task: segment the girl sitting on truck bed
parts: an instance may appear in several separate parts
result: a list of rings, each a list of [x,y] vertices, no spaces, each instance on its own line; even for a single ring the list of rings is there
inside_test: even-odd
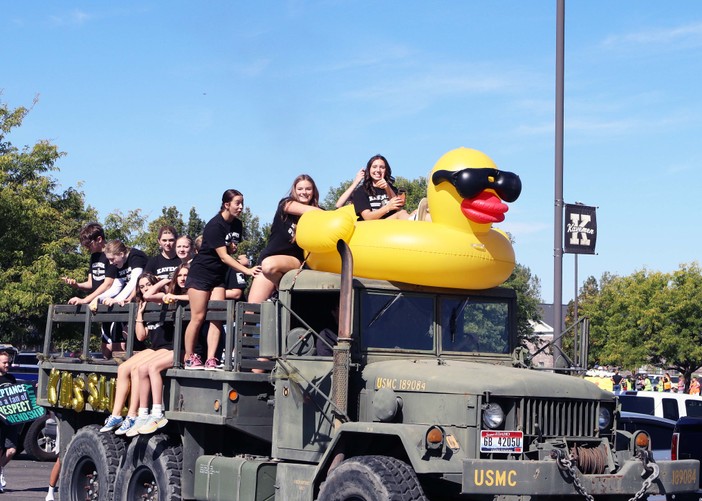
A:
[[[148,301],[143,297],[152,287],[157,286],[159,281],[157,277],[150,273],[142,273],[139,277],[137,283],[136,299],[139,304],[136,319],[136,326],[135,331],[137,340],[143,341],[149,336],[151,343],[151,348],[145,349],[137,353],[119,365],[116,385],[114,405],[111,414],[100,431],[105,432],[116,430],[116,434],[125,434],[136,424],[138,417],[143,417],[141,425],[145,424],[148,417],[148,407],[145,413],[139,410],[145,416],[138,416],[137,412],[139,401],[139,375],[137,369],[142,364],[149,364],[151,359],[157,356],[159,351],[168,350],[172,354],[173,325],[160,322],[154,322],[144,323],[143,315]],[[126,418],[121,417],[123,407],[130,392],[130,381],[131,383],[131,390],[129,410]],[[162,292],[151,296],[153,302],[161,303],[164,295]]]

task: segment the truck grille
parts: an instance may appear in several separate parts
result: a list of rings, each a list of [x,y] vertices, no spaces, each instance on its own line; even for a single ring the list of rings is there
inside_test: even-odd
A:
[[[519,414],[525,435],[541,435],[546,438],[551,437],[597,437],[598,431],[599,401],[552,400],[524,398],[519,401]]]

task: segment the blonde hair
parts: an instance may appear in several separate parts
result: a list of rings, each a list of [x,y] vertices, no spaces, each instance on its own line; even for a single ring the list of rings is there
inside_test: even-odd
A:
[[[104,250],[105,253],[114,254],[128,254],[129,249],[122,241],[115,239],[116,240],[111,240],[106,243]]]

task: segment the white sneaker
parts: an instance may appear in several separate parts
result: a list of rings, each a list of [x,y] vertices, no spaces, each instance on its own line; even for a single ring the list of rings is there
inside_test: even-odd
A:
[[[148,423],[150,416],[148,415],[143,417],[139,415],[136,420],[126,433],[125,433],[127,437],[133,437],[139,435],[139,429],[147,423]]]
[[[2,468],[0,468],[0,488],[3,492],[7,484],[4,475],[4,469]]]

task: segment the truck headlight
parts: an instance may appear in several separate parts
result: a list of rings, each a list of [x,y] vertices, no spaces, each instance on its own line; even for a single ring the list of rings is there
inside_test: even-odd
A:
[[[611,417],[611,413],[608,408],[601,407],[599,413],[598,424],[600,430],[604,430],[610,425],[612,416]]]
[[[483,411],[482,419],[483,423],[487,428],[494,429],[498,428],[504,423],[505,416],[504,412],[500,405],[493,403],[489,403],[484,406]]]

